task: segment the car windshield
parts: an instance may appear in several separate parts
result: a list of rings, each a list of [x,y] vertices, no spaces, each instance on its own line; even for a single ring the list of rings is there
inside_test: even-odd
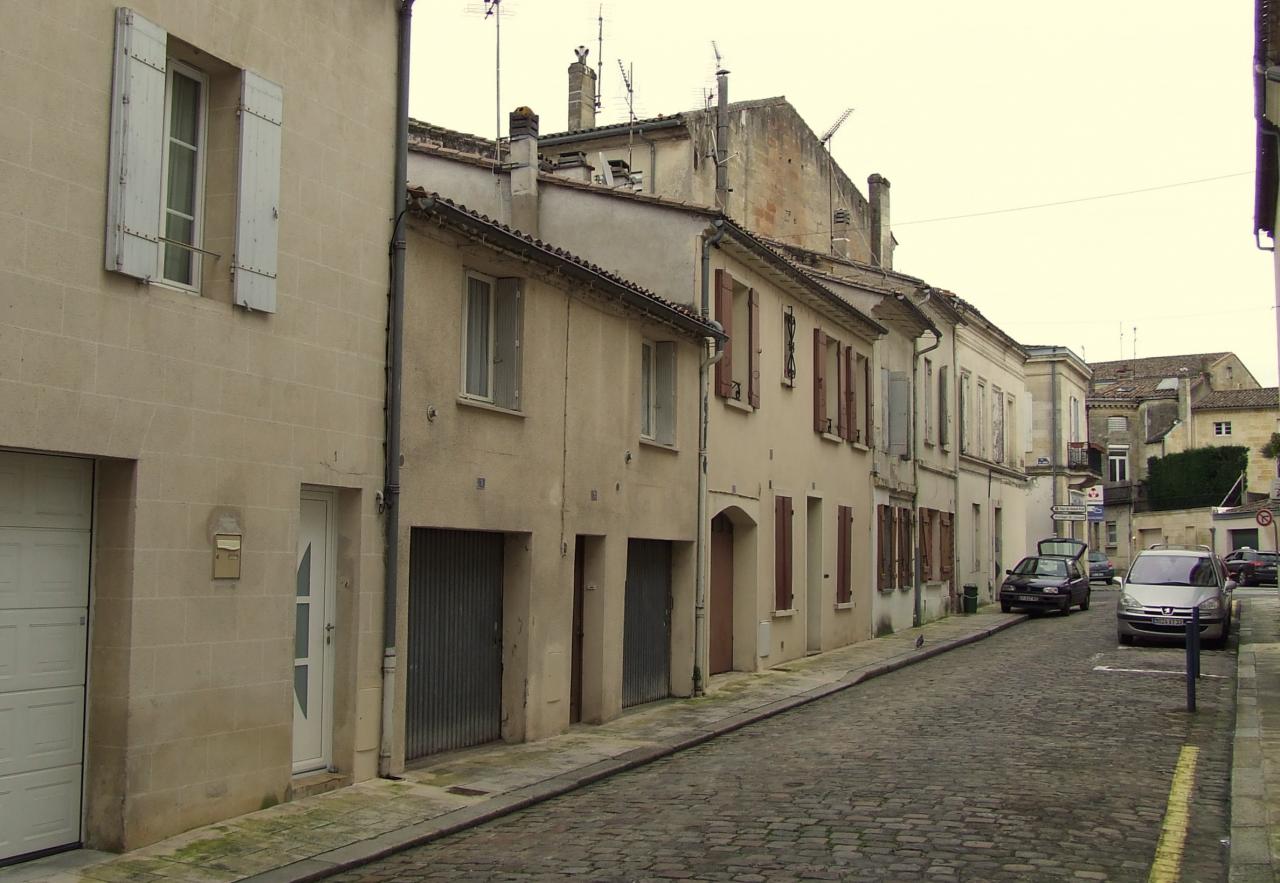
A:
[[[1106,563],[1108,559],[1104,553],[1095,551],[1089,553],[1089,561],[1096,563]]]
[[[1217,576],[1210,558],[1202,556],[1176,555],[1140,555],[1133,563],[1127,581],[1135,584],[1152,585],[1213,587],[1217,585]]]
[[[1027,575],[1041,577],[1066,577],[1066,561],[1060,559],[1040,558],[1024,558],[1014,569],[1014,573],[1018,575]]]

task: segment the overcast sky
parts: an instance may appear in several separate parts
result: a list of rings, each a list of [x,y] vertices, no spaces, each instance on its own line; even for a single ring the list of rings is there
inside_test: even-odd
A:
[[[899,242],[894,267],[960,294],[1022,343],[1067,345],[1093,361],[1132,356],[1136,325],[1138,357],[1232,349],[1265,386],[1278,382],[1271,255],[1256,250],[1252,234],[1252,0],[1217,0],[1211,3],[1087,0],[1065,5],[1009,0],[878,2],[847,0],[695,4],[682,0],[604,0],[603,124],[627,119],[619,59],[634,70],[636,113],[642,117],[697,107],[714,81],[713,39],[729,68],[732,100],[785,95],[819,135],[849,106],[856,109],[832,141],[835,159],[856,182],[877,171],[892,182],[892,225]],[[420,0],[415,7],[411,115],[451,128],[492,137],[495,128],[494,25],[479,0]],[[501,116],[519,104],[533,107],[547,133],[566,127],[566,69],[578,44],[588,44],[595,64],[598,0],[503,0]],[[1024,211],[971,215],[1147,188],[1149,192]]]

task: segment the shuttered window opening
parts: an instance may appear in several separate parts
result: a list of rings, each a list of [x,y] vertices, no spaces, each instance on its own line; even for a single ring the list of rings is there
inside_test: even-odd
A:
[[[666,445],[675,445],[676,375],[676,354],[675,343],[670,341],[653,342],[645,340],[641,346],[641,436]]]
[[[670,692],[671,543],[666,541],[629,539],[628,544],[627,571],[624,602],[623,672],[622,703],[625,708],[667,697]]]
[[[889,591],[894,588],[895,570],[894,552],[895,548],[895,511],[892,506],[881,504],[877,506],[877,539],[878,577],[877,586],[880,591]]]
[[[1122,415],[1107,417],[1107,431],[1109,434],[1116,433],[1126,433],[1128,430],[1128,418]]]
[[[814,427],[816,432],[824,433],[830,431],[831,425],[827,411],[827,395],[826,358],[827,338],[825,332],[820,328],[815,328],[813,334],[813,405]]]
[[[939,367],[938,380],[938,440],[941,447],[946,448],[950,443],[950,408],[949,387],[950,371],[949,366],[944,365]]]
[[[852,524],[852,506],[837,506],[837,563],[836,600],[837,604],[849,604],[852,600],[852,586],[851,579],[852,565],[851,554]]]
[[[913,530],[913,518],[911,508],[899,508],[897,511],[898,541],[897,557],[898,561],[898,586],[904,590],[912,586],[914,567],[912,538]]]
[[[466,271],[463,302],[462,391],[465,396],[511,410],[521,410],[521,385],[523,286],[519,278],[495,278],[473,271]]]
[[[933,380],[933,364],[931,360],[926,358],[924,362],[923,380],[924,388],[919,397],[921,402],[923,430],[923,442],[928,445],[932,445],[934,440],[933,433],[933,425],[932,402],[934,385]]]
[[[728,271],[719,268],[715,273],[715,318],[721,325],[726,336],[723,354],[715,369],[715,386],[717,396],[743,402],[754,408],[760,408],[760,358],[762,345],[760,327],[759,295],[754,289],[740,286]]]
[[[910,379],[906,372],[889,372],[887,398],[889,407],[888,450],[890,454],[905,459],[909,457],[911,408]]]
[[[933,582],[937,577],[934,567],[937,558],[933,553],[933,522],[935,515],[933,510],[923,507],[919,512],[919,519],[920,527],[919,538],[921,553],[922,579]]]
[[[118,8],[116,18],[107,190],[105,268],[148,282],[156,280],[199,293],[203,265],[227,258],[204,250],[204,156],[208,123],[209,72],[170,59],[167,31],[129,8]],[[251,71],[241,71],[240,76],[239,128],[234,253],[230,258],[234,303],[252,310],[275,312],[276,294],[283,88]]]
[[[869,358],[861,355],[857,355],[855,370],[859,378],[859,388],[862,394],[862,406],[859,410],[859,419],[857,436],[854,440],[870,448],[873,443],[874,421],[874,407],[873,386],[871,380],[871,363]]]
[[[940,548],[939,553],[939,575],[942,580],[949,583],[953,577],[954,567],[954,533],[953,514],[948,512],[940,512],[939,519]]]
[[[497,740],[501,737],[502,599],[505,538],[503,534],[472,531],[413,528],[410,541],[405,753],[406,760]]]
[[[783,611],[792,610],[794,605],[793,584],[793,505],[791,497],[776,495],[775,500],[774,523],[775,542],[774,547],[774,586],[775,590],[774,611]]]

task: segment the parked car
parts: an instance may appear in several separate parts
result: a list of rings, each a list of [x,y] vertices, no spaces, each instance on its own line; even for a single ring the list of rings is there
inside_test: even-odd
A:
[[[1273,552],[1261,552],[1246,547],[1229,552],[1223,559],[1230,576],[1241,585],[1248,586],[1267,583],[1277,584],[1277,555]]]
[[[1237,584],[1229,576],[1223,562],[1206,546],[1179,546],[1157,545],[1138,553],[1121,583],[1121,598],[1117,608],[1117,631],[1120,644],[1130,644],[1138,637],[1183,640],[1193,609],[1199,609],[1201,639],[1208,646],[1224,647],[1229,634],[1231,613],[1231,594]]]
[[[1008,572],[998,595],[1002,612],[1010,612],[1013,608],[1052,609],[1069,615],[1072,606],[1078,605],[1082,611],[1089,608],[1091,591],[1089,579],[1081,564],[1088,546],[1078,540],[1059,538],[1049,538],[1038,543],[1038,555],[1024,558]]]
[[[1115,569],[1113,564],[1104,552],[1094,550],[1089,552],[1088,556],[1089,566],[1089,576],[1090,582],[1100,581],[1110,584],[1115,576]]]

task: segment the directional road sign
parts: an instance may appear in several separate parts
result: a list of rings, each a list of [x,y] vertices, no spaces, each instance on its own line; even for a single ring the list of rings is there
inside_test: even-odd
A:
[[[1076,513],[1051,512],[1051,519],[1054,521],[1080,521],[1082,522],[1087,520],[1087,514],[1083,511]]]

